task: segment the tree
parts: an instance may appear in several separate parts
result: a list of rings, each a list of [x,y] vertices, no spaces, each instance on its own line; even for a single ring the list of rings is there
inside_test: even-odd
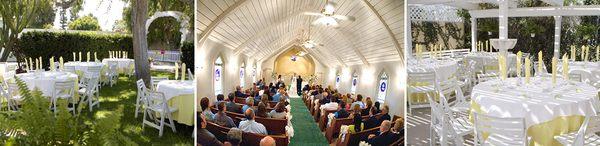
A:
[[[71,8],[70,12],[71,16],[71,21],[75,20],[77,17],[77,12],[78,12],[82,9],[81,5],[83,4],[83,0],[57,0],[56,3],[56,5],[58,9],[60,15],[60,19],[61,29],[66,29],[69,19],[68,19],[66,14],[68,9]]]
[[[34,20],[41,12],[42,8],[49,4],[51,0],[0,0],[0,17],[3,21],[0,25],[0,48],[5,48],[6,52],[13,52],[19,61],[21,58],[18,48],[15,46],[18,40],[17,36],[23,29],[31,24]],[[0,61],[6,61],[10,53],[3,53],[0,57]]]
[[[98,21],[97,18],[96,18],[90,14],[91,15],[88,15],[78,18],[70,23],[69,24],[68,26],[70,30],[87,30],[96,31],[100,30],[100,26]]]
[[[147,86],[151,86],[150,81],[150,74],[149,67],[150,69],[147,53],[148,46],[147,41],[145,24],[148,16],[148,0],[136,0],[132,2],[133,6],[132,16],[132,20],[133,45],[135,64],[136,75],[138,79],[143,79]]]
[[[48,4],[42,5],[40,7],[40,12],[39,14],[27,28],[44,28],[45,25],[52,25],[54,21],[55,17],[55,12],[53,6],[54,1],[48,1],[47,0]]]

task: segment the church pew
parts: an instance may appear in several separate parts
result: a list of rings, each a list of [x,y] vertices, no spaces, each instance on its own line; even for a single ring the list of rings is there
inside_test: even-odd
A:
[[[263,118],[257,117],[256,116],[255,121],[264,125],[268,133],[274,135],[285,134],[286,132],[287,120],[288,119],[281,119],[267,118]],[[235,117],[234,121],[237,121],[237,124],[245,119],[240,117]]]
[[[222,142],[226,141],[227,139],[227,134],[231,128],[223,127],[211,122],[207,122],[207,130],[211,132],[218,139]],[[242,141],[241,145],[259,145],[261,139],[267,136],[267,135],[259,134],[255,133],[243,132],[242,135]],[[281,135],[268,135],[274,138],[276,142],[277,146],[287,146],[289,143],[289,138],[286,133]]]
[[[354,146],[359,144],[360,142],[368,139],[368,135],[373,134],[375,134],[379,129],[379,127],[374,127],[376,128],[366,129],[364,130],[359,132],[353,133],[347,133],[344,138],[338,138],[336,141],[336,145],[341,146]],[[344,139],[343,141],[341,140]]]
[[[341,118],[337,119],[333,119],[331,124],[326,128],[325,135],[329,143],[332,143],[333,141],[334,136],[338,137],[336,136],[339,134],[341,126],[344,125],[352,125],[353,123],[353,118]],[[369,118],[368,114],[367,116],[362,116],[362,119],[363,121]]]
[[[313,118],[314,116],[314,121],[317,122],[318,122],[320,117],[320,113],[321,109],[320,111],[321,104],[317,103],[316,106],[317,104],[317,108],[312,109],[314,110]]]
[[[330,113],[334,113],[337,112],[337,108],[336,110],[324,110],[324,111],[323,115],[322,113],[319,119],[318,125],[321,131],[325,131],[325,129],[327,125],[328,120],[328,116]]]

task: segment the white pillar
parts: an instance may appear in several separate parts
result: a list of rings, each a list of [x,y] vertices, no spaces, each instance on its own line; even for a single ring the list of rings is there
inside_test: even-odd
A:
[[[412,22],[410,18],[410,11],[409,9],[409,14],[407,14],[408,16],[404,18],[406,18],[405,23],[405,27],[406,45],[405,51],[406,53],[406,57],[404,58],[411,58],[413,57],[412,53],[413,53],[412,41],[412,37],[411,22]],[[410,9],[410,7],[407,8]]]
[[[499,39],[507,39],[508,37],[508,33],[507,29],[508,25],[508,19],[507,15],[508,9],[508,1],[506,0],[499,0]]]
[[[471,52],[476,52],[477,50],[477,19],[473,17],[471,19],[470,17],[471,25]]]
[[[560,57],[560,46],[561,34],[561,30],[562,24],[561,26],[562,17],[560,16],[554,16],[555,23],[555,27],[554,44],[554,56],[556,57]]]

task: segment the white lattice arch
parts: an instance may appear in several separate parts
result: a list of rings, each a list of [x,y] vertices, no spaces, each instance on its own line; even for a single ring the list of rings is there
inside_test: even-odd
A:
[[[439,22],[461,22],[463,21],[461,17],[457,15],[458,8],[444,5],[409,5],[408,10],[409,8],[409,16],[411,21],[418,21]]]
[[[151,17],[146,21],[146,36],[149,32],[149,28],[151,23],[156,19],[163,17],[172,17],[176,19],[181,25],[180,30],[179,30],[182,34],[181,33],[180,47],[179,45],[180,49],[186,39],[186,37],[188,33],[189,18],[183,13],[178,11],[160,11],[162,12],[157,12]]]

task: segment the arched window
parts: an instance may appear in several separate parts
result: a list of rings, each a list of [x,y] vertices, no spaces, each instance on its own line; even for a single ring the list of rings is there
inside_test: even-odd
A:
[[[214,85],[215,95],[222,94],[223,94],[222,82],[223,78],[222,79],[223,71],[223,61],[221,57],[220,56],[215,60],[214,65],[215,65],[214,74]]]
[[[378,97],[377,101],[381,102],[379,103],[384,103],[387,93],[388,85],[388,77],[386,73],[384,71],[380,76],[379,80],[378,91]]]
[[[338,73],[335,78],[335,88],[339,90],[340,79],[340,75]]]
[[[356,94],[356,88],[358,84],[358,76],[355,72],[352,77],[351,86],[351,92],[352,94]]]
[[[254,65],[252,71],[251,75],[252,77],[252,82],[255,83],[256,83],[256,65]]]
[[[239,76],[240,80],[240,87],[244,88],[245,84],[245,78],[244,80],[245,70],[245,65],[243,62],[242,65],[240,68]]]

